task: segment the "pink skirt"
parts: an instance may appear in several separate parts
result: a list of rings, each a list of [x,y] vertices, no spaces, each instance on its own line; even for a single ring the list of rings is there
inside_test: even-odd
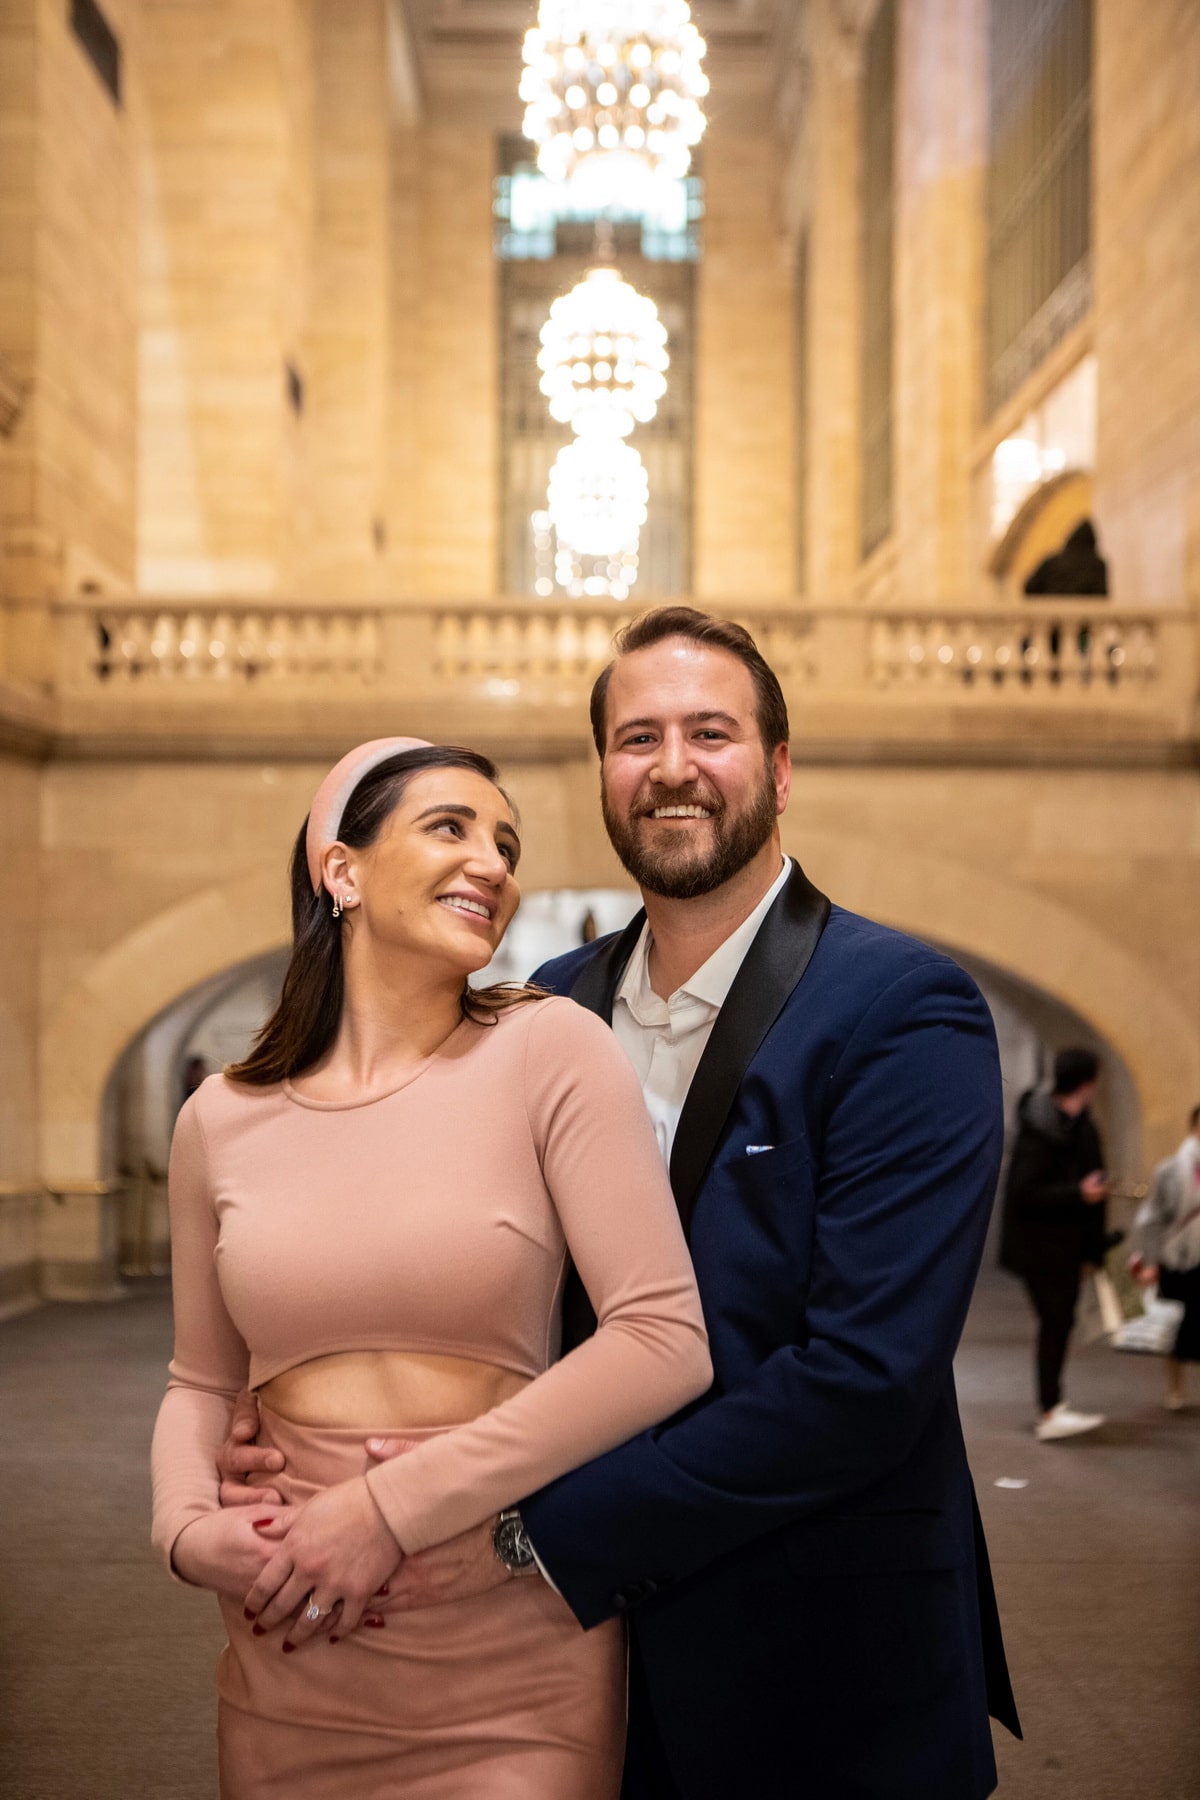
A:
[[[388,1616],[385,1630],[360,1630],[332,1645],[322,1640],[284,1657],[281,1632],[255,1638],[238,1604],[220,1601],[230,1641],[218,1661],[221,1800],[532,1800],[617,1800],[624,1746],[627,1663],[623,1630],[615,1621],[586,1633],[550,1585],[532,1577],[511,1581],[477,1598]],[[263,1406],[259,1442],[281,1449],[288,1468],[273,1481],[293,1504],[328,1486],[366,1472],[365,1428],[311,1428],[287,1421]]]

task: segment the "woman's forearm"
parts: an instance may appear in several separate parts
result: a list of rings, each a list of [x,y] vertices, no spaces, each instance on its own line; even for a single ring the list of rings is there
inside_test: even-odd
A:
[[[172,1551],[186,1525],[220,1509],[217,1454],[228,1433],[235,1396],[184,1386],[170,1386],[159,1409],[152,1445],[153,1522],[152,1542],[174,1573]]]

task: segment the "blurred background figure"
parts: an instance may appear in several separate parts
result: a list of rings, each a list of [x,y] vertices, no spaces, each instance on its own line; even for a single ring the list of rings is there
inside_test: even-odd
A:
[[[1160,1297],[1183,1303],[1184,1312],[1171,1354],[1166,1358],[1167,1386],[1163,1404],[1172,1412],[1185,1407],[1185,1363],[1200,1361],[1200,1104],[1191,1111],[1188,1134],[1175,1154],[1157,1165],[1148,1197],[1136,1216],[1130,1269],[1143,1286],[1157,1285]]]
[[[203,1083],[211,1071],[205,1057],[197,1054],[188,1055],[183,1065],[181,1076],[179,1105],[182,1106]]]
[[[1055,1058],[1052,1091],[1032,1090],[1022,1096],[1018,1111],[1018,1130],[1006,1181],[1001,1246],[1001,1265],[1022,1277],[1037,1317],[1036,1364],[1038,1415],[1034,1433],[1042,1442],[1070,1438],[1093,1430],[1104,1423],[1103,1414],[1075,1411],[1063,1401],[1062,1379],[1084,1268],[1101,1266],[1105,1250],[1105,1203],[1111,1188],[1098,1131],[1088,1109],[1097,1092],[1100,1069],[1097,1057],[1090,1050],[1075,1048],[1061,1050]]]

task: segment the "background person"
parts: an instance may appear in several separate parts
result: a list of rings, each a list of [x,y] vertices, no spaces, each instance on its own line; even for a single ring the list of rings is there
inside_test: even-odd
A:
[[[1000,1264],[1023,1279],[1037,1318],[1036,1371],[1038,1414],[1034,1433],[1042,1442],[1069,1438],[1094,1430],[1105,1422],[1102,1414],[1078,1412],[1063,1401],[1062,1379],[1084,1268],[1102,1266],[1105,1250],[1105,1203],[1110,1190],[1100,1138],[1089,1109],[1098,1087],[1099,1061],[1088,1049],[1070,1048],[1056,1054],[1051,1092],[1029,1091],[1018,1102],[1018,1132],[1006,1180]]]
[[[625,1643],[618,1624],[585,1635],[508,1520],[491,1537],[500,1585],[463,1607],[387,1621],[368,1604],[403,1556],[463,1534],[530,1491],[697,1398],[712,1376],[693,1273],[636,1079],[609,1032],[579,1007],[528,988],[469,990],[466,978],[489,963],[518,904],[516,820],[491,763],[474,753],[382,740],[344,758],[321,788],[292,860],[294,947],[279,1006],[246,1062],[205,1083],[180,1114],[170,1166],[177,1344],[154,1438],[155,1540],[178,1575],[219,1592],[229,1641],[219,1663],[221,1791],[232,1800],[331,1800],[410,1792],[428,1800],[616,1800],[624,1741]],[[288,1465],[276,1481],[287,1506],[221,1511],[215,1460],[239,1389],[257,1389],[262,1438]],[[568,1253],[596,1300],[600,1329],[576,1351],[556,1360]],[[372,1467],[363,1439],[381,1428],[406,1436],[407,1456]]]
[[[1156,1284],[1161,1297],[1182,1302],[1184,1312],[1171,1354],[1166,1358],[1167,1386],[1163,1404],[1173,1412],[1185,1407],[1185,1363],[1200,1362],[1200,1105],[1190,1114],[1188,1134],[1175,1154],[1157,1166],[1149,1193],[1134,1222],[1134,1253],[1129,1264],[1136,1280],[1145,1285]]]

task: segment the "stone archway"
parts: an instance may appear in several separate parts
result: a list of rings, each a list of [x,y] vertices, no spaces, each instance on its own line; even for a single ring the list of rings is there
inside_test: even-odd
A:
[[[1200,1092],[1200,1033],[1157,972],[1113,938],[1034,889],[948,858],[805,828],[797,821],[795,846],[813,877],[844,905],[903,930],[985,960],[1067,1005],[1089,1022],[1125,1061],[1137,1090],[1146,1138],[1144,1155],[1162,1154],[1174,1143],[1180,1120]],[[111,1069],[129,1041],[180,994],[212,976],[286,943],[289,924],[276,868],[210,889],[148,921],[100,957],[51,1018],[43,1037],[41,1141],[43,1174],[74,1180],[99,1176],[102,1101]]]
[[[1159,974],[1118,941],[1034,889],[948,858],[805,829],[801,847],[808,874],[844,905],[908,933],[986,961],[1066,1005],[1088,1022],[1125,1062],[1137,1093],[1144,1137],[1143,1160],[1166,1154],[1178,1140],[1180,1124],[1200,1092],[1200,1030]]]
[[[100,1177],[103,1102],[109,1076],[124,1047],[177,997],[216,975],[286,944],[291,931],[278,868],[273,864],[256,874],[210,888],[150,919],[112,946],[87,972],[48,1021],[42,1040],[40,1149],[42,1174],[50,1183]]]

